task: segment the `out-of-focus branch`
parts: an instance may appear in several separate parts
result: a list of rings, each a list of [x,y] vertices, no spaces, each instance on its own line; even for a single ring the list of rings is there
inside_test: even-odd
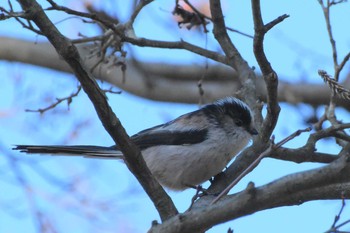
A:
[[[55,48],[58,54],[67,62],[74,73],[79,80],[84,90],[87,94],[92,102],[101,121],[106,130],[118,146],[119,144],[124,155],[126,164],[139,181],[153,202],[163,221],[175,215],[177,211],[173,203],[164,190],[152,175],[147,167],[145,162],[142,158],[140,150],[133,144],[116,116],[108,104],[107,99],[104,93],[98,86],[95,80],[91,74],[81,62],[82,60],[76,47],[66,38],[62,35],[48,18],[41,7],[37,2],[30,0],[20,0],[21,7],[28,13],[27,19],[33,21],[41,31],[45,35]]]
[[[55,232],[56,230],[54,225],[47,219],[45,219],[45,214],[40,208],[36,201],[33,193],[32,188],[20,166],[20,161],[15,158],[15,156],[5,149],[1,142],[0,145],[0,150],[2,155],[6,158],[9,165],[11,171],[14,175],[15,179],[18,183],[21,188],[22,188],[28,203],[31,213],[33,220],[35,226],[36,224],[37,232]]]
[[[200,80],[203,73],[203,67],[190,65],[179,65],[160,63],[138,62],[143,67],[141,71],[130,62],[126,61],[127,69],[125,82],[123,82],[123,74],[119,66],[108,63],[102,63],[95,68],[94,75],[97,79],[108,82],[126,91],[145,98],[161,101],[189,103],[198,103],[199,97],[197,83]],[[0,37],[0,60],[25,63],[59,71],[73,73],[69,67],[57,54],[52,45],[48,43],[36,43],[29,41],[8,37]],[[278,101],[294,104],[303,103],[316,107],[320,105],[325,105],[329,103],[329,88],[322,84],[294,83],[288,83],[280,80],[278,90]],[[237,91],[241,86],[235,71],[220,65],[210,65],[207,73],[206,78],[202,85],[204,92],[204,102],[211,102],[222,97],[231,95]],[[79,45],[78,48],[86,67],[91,68],[99,59],[99,57],[91,57],[91,47],[88,45]],[[256,79],[257,95],[263,100],[265,100],[266,92],[265,85],[261,79]],[[350,102],[338,99],[338,105],[350,110]],[[181,89],[183,94],[178,96],[178,89]],[[174,88],[175,84],[178,88]],[[344,85],[349,89],[349,86]]]

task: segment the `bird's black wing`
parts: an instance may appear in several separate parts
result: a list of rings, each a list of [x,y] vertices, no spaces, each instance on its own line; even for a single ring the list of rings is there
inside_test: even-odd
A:
[[[161,125],[143,131],[131,137],[131,140],[142,150],[151,147],[161,145],[183,145],[194,144],[199,143],[207,139],[208,129],[195,130],[183,131],[174,130],[160,129],[154,130],[157,128],[161,128]]]

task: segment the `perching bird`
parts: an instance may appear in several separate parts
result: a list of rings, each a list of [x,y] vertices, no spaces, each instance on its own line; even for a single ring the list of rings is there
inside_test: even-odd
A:
[[[233,97],[228,97],[211,104],[207,105],[200,109],[183,115],[170,122],[141,131],[130,138],[140,149],[148,167],[157,180],[164,186],[170,189],[177,190],[181,190],[198,185],[208,180],[222,171],[231,159],[241,151],[248,143],[254,135],[258,133],[254,126],[253,116],[250,109],[245,103],[238,99]],[[112,158],[123,159],[123,154],[119,149],[118,145],[110,147],[92,146],[62,146],[26,145],[18,145],[13,149],[28,153],[72,155],[99,158]]]

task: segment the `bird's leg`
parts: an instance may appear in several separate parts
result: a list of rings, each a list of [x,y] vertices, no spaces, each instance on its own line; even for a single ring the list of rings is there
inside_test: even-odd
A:
[[[208,195],[207,190],[205,189],[200,185],[196,186],[188,186],[197,190],[196,191],[196,192],[194,196],[192,197],[191,202],[189,209],[189,211],[190,211],[195,201],[199,198],[203,196]]]
[[[195,201],[199,198],[207,195],[211,195],[211,193],[209,193],[207,189],[204,188],[200,185],[195,186],[193,185],[185,185],[196,190],[196,192],[194,196],[193,196],[191,200],[191,204],[189,208],[190,211]],[[214,193],[213,195],[215,195]]]
[[[208,190],[204,188],[200,185],[192,185],[186,184],[187,187],[195,189],[196,191],[195,195],[193,196],[191,200],[191,204],[189,208],[190,211],[194,203],[197,199],[207,195],[211,195],[216,196],[220,194],[216,192],[216,193],[209,192]],[[210,179],[209,182],[212,183],[216,177],[216,176]],[[222,172],[217,175],[217,176],[220,175]]]
[[[209,195],[208,191],[200,185],[195,185],[197,186],[193,185],[185,185],[196,190],[196,195],[201,195],[201,196],[205,195]]]

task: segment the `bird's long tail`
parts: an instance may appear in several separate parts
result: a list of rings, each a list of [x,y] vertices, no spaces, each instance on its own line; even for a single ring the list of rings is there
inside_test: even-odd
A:
[[[80,145],[72,146],[39,145],[16,145],[12,150],[18,150],[21,152],[27,153],[48,154],[61,156],[59,155],[68,156],[80,156],[92,158],[118,159],[122,159],[123,157],[122,152],[113,147],[91,146]]]

